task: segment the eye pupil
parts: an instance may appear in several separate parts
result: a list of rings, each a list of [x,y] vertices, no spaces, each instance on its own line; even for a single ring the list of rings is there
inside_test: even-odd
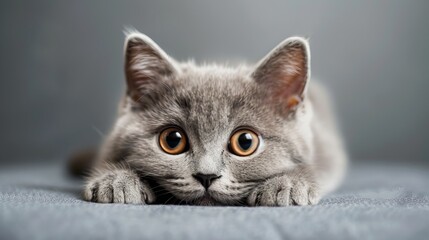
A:
[[[238,138],[238,142],[241,149],[246,150],[248,150],[252,145],[253,138],[251,134],[249,133],[242,133]]]
[[[177,131],[173,131],[166,135],[165,140],[169,148],[173,149],[177,147],[181,141],[182,139],[182,135]]]

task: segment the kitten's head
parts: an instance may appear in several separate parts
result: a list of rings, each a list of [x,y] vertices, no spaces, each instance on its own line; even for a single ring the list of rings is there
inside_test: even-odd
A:
[[[281,43],[255,66],[226,67],[213,65],[197,66],[192,63],[178,63],[164,52],[149,38],[141,33],[134,32],[127,35],[125,47],[125,68],[127,84],[127,99],[114,131],[117,137],[115,140],[128,163],[140,171],[145,176],[152,178],[164,189],[181,201],[192,204],[240,204],[254,186],[259,182],[293,168],[297,163],[309,160],[312,152],[310,126],[311,109],[306,98],[306,88],[309,77],[309,49],[307,41],[301,38],[290,38]]]

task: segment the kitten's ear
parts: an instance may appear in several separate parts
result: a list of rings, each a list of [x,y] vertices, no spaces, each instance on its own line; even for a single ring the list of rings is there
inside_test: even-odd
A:
[[[276,105],[279,104],[287,111],[295,108],[304,99],[306,90],[307,83],[310,77],[310,52],[308,42],[306,39],[299,37],[294,37],[286,39],[275,48],[264,58],[259,62],[255,70],[252,74],[253,78],[267,89],[270,96],[270,100],[274,101]]]
[[[134,101],[139,102],[141,101],[144,95],[150,93],[154,86],[158,84],[166,77],[172,76],[178,72],[178,68],[175,61],[166,54],[157,44],[144,34],[134,31],[127,34],[125,45],[125,71],[127,83],[127,93]]]

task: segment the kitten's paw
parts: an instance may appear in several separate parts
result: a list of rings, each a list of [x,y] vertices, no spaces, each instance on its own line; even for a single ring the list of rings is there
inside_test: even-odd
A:
[[[141,181],[137,174],[128,170],[115,170],[93,177],[86,185],[83,194],[84,199],[88,201],[103,203],[116,203],[139,204],[151,203],[155,201],[155,196],[149,185]]]
[[[291,174],[290,176],[286,175],[269,179],[253,190],[248,197],[248,204],[251,206],[279,206],[300,205],[300,206],[317,204],[321,198],[319,188],[315,182],[308,177]]]

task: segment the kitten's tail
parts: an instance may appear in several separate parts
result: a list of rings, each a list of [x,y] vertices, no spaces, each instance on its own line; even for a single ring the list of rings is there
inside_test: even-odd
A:
[[[97,148],[88,148],[77,152],[71,156],[67,164],[67,171],[72,175],[78,177],[84,177],[88,176],[92,169],[94,165],[97,153]]]

